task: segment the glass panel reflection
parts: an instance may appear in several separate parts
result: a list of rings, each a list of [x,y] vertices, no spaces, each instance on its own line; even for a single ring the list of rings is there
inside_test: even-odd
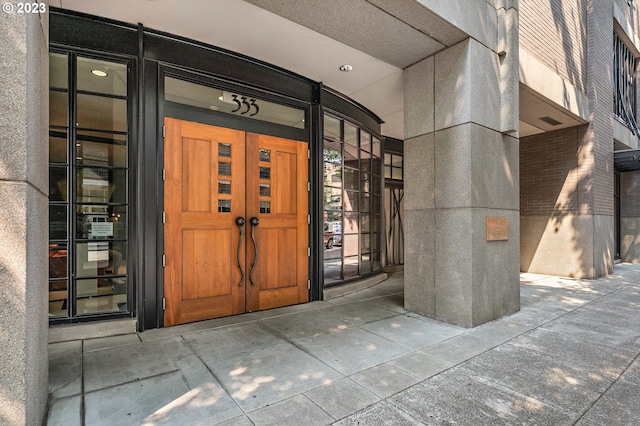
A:
[[[344,123],[344,140],[346,144],[351,145],[357,147],[358,145],[357,134],[358,128],[353,125],[349,123],[345,122]]]
[[[345,257],[343,271],[344,275],[344,279],[356,277],[359,275],[359,270],[358,266],[359,262],[359,256],[354,256],[352,257]]]
[[[361,131],[361,135],[360,139],[361,143],[361,149],[367,152],[371,152],[371,136],[368,132]]]
[[[328,115],[324,115],[324,137],[337,141],[341,140],[340,130],[340,126],[341,120],[335,118]]]
[[[65,54],[53,53],[49,53],[49,87],[67,89],[68,87],[68,56]]]
[[[222,212],[227,213],[231,212],[231,201],[229,200],[224,200],[220,199],[222,200],[218,200],[218,212]]]
[[[346,190],[348,191],[344,191],[343,205],[345,212],[359,211],[359,199],[358,192],[352,191]]]
[[[76,126],[80,128],[94,129],[103,130],[126,131],[127,125],[127,101],[124,99],[117,99],[91,95],[77,94],[77,121]]]
[[[231,145],[229,144],[219,143],[218,146],[218,155],[221,157],[231,157]]]
[[[49,201],[68,201],[67,172],[67,167],[63,166],[49,166]]]
[[[125,239],[127,236],[126,206],[88,205],[78,205],[76,208],[76,236],[80,239]]]
[[[126,137],[123,135],[114,135],[106,133],[94,132],[79,132],[77,136],[76,153],[76,164],[105,166],[126,167],[127,163],[127,156]]]
[[[343,252],[345,256],[357,256],[359,248],[358,234],[344,234],[342,244],[343,242]]]
[[[68,293],[67,289],[67,280],[53,280],[49,282],[49,317],[65,317],[68,315],[67,306]]]
[[[359,171],[355,169],[345,168],[344,173],[344,189],[351,189],[355,190],[359,189]]]
[[[393,179],[402,180],[403,178],[402,173],[402,169],[400,168],[393,168],[391,178]]]
[[[54,163],[68,163],[67,154],[67,142],[66,135],[62,136],[58,136],[58,134],[56,131],[56,136],[50,135],[49,140],[49,162]]]
[[[231,194],[231,182],[226,180],[219,180],[218,183],[218,193],[221,194]]]
[[[119,96],[127,96],[127,65],[125,64],[106,61],[82,57],[77,57],[77,89],[81,91],[87,91]]]
[[[68,107],[68,92],[50,91],[49,98],[49,124],[52,126],[56,126],[67,127],[68,125],[67,115]]]
[[[270,196],[270,185],[268,184],[259,184],[259,192],[260,196],[264,196],[266,197]]]
[[[65,278],[68,276],[67,271],[67,262],[68,252],[66,244],[59,244],[55,243],[53,244],[49,244],[49,252],[48,256],[49,260],[49,278]]]
[[[165,77],[165,100],[205,109],[209,111],[214,111],[288,126],[303,129],[305,128],[305,110],[291,107],[241,94],[181,80],[171,77]]]
[[[127,251],[125,242],[94,241],[96,242],[76,243],[75,246],[76,252],[75,254],[76,264],[75,268],[76,276],[80,277],[122,275],[126,275],[126,267]]]
[[[49,207],[49,240],[66,240],[68,231],[67,226],[67,204],[59,205],[51,204]]]
[[[381,156],[381,145],[380,140],[374,137],[373,139],[372,146],[373,153],[376,158],[382,157]]]
[[[94,203],[126,203],[126,170],[94,168],[79,168],[76,170],[77,178],[77,202]]]
[[[261,149],[258,151],[260,152],[260,156],[259,157],[261,162],[270,162],[271,158],[271,150]]]
[[[78,315],[110,312],[127,311],[127,297],[126,293],[127,285],[127,280],[123,277],[113,277],[115,278],[93,279],[80,279],[75,282],[76,286],[76,307]]]
[[[349,212],[345,212],[344,215],[343,233],[347,234],[358,233],[360,229],[359,218],[359,213]]]
[[[231,176],[231,163],[225,162],[219,162],[218,165],[218,174],[222,176]]]
[[[264,214],[268,214],[271,213],[270,206],[270,202],[268,201],[261,201],[260,204],[260,213]]]
[[[368,253],[364,254],[364,252],[361,257],[360,272],[362,274],[367,274],[371,272],[372,263],[370,254]]]

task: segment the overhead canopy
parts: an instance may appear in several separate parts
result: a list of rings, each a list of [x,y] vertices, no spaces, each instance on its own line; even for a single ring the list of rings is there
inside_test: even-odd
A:
[[[630,149],[628,150],[614,151],[614,162],[616,171],[621,172],[640,171],[640,149]]]

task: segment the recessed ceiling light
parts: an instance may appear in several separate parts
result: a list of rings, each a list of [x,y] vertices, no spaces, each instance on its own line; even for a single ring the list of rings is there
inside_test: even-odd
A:
[[[339,69],[343,72],[349,72],[353,70],[353,67],[351,65],[345,64],[343,65],[341,65]]]
[[[92,74],[99,77],[105,77],[108,75],[107,72],[101,70],[95,69],[91,71]]]
[[[224,101],[224,99],[223,95],[221,95],[217,98],[219,99],[217,100]]]

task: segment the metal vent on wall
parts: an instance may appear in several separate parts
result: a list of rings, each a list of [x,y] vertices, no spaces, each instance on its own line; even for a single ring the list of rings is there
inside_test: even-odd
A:
[[[556,126],[562,124],[562,123],[548,116],[544,116],[546,117],[540,117],[539,119],[552,126]]]

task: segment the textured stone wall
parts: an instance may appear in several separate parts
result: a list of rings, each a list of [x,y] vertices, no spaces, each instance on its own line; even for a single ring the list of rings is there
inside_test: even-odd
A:
[[[48,265],[47,253],[48,231],[48,139],[47,135],[48,117],[48,16],[44,14],[18,14],[4,12],[0,16],[0,94],[2,101],[0,112],[0,425],[41,425],[46,411],[48,388],[48,324],[47,295]]]

